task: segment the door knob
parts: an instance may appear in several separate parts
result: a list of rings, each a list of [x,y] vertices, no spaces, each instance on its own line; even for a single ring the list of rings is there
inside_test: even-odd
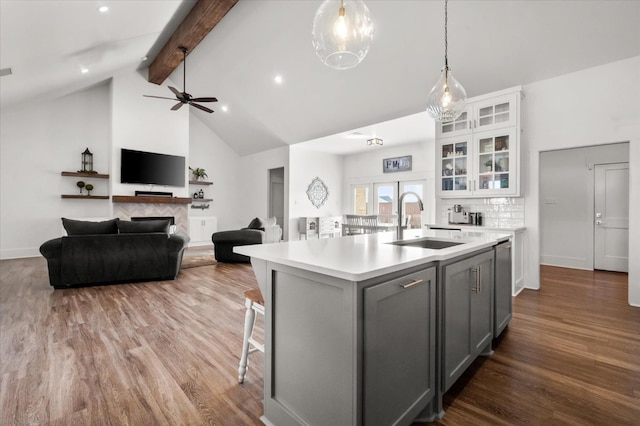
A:
[[[596,225],[600,225],[603,224],[602,220],[596,220]]]
[[[602,213],[596,213],[595,216],[596,218],[600,218],[602,217]]]

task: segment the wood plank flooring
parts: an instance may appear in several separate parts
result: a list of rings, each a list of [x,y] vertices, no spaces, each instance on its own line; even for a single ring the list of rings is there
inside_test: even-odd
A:
[[[53,291],[49,286],[44,258],[0,261],[0,425],[259,425],[262,412],[262,355],[252,354],[245,384],[236,384],[244,318],[243,291],[257,286],[250,265],[219,264],[181,270],[178,280]],[[514,300],[514,317],[491,358],[480,358],[445,396],[445,418],[433,424],[452,425],[603,425],[638,425],[640,417],[640,309],[627,306],[627,275],[542,267],[542,291],[526,290]]]

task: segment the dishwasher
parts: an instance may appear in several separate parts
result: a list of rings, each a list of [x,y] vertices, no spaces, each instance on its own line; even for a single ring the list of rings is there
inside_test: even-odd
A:
[[[494,338],[498,337],[508,325],[512,315],[512,268],[511,249],[512,245],[511,241],[506,241],[495,246],[495,268],[494,275],[495,279],[494,292]]]

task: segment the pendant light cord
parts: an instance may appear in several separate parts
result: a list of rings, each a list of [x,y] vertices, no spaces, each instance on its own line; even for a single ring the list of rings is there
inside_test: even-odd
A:
[[[447,6],[448,0],[445,0],[445,51],[445,69],[447,73],[448,71],[448,40],[447,35],[448,19]]]

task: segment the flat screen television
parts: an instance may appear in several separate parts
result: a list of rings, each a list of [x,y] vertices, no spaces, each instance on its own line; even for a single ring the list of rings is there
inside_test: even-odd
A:
[[[185,157],[148,152],[125,149],[121,149],[121,183],[140,184],[150,184],[185,187]]]

